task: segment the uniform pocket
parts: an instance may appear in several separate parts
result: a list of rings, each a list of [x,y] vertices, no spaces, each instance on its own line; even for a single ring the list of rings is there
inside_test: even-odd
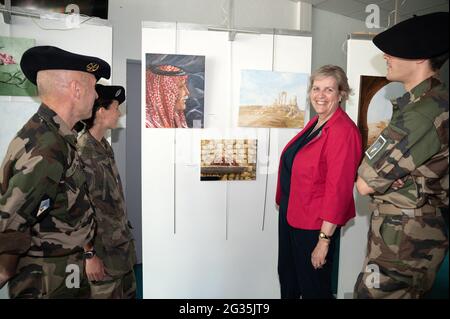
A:
[[[52,215],[60,221],[66,223],[69,227],[64,231],[73,231],[74,227],[78,228],[79,221],[87,217],[85,213],[89,204],[86,197],[87,189],[86,177],[79,161],[75,159],[66,172],[61,182],[57,197],[58,207],[57,211],[52,212]]]
[[[399,215],[397,216],[385,216],[383,221],[380,226],[379,233],[384,245],[394,253],[398,255],[404,236],[404,220],[403,216]]]
[[[371,226],[371,246],[370,248],[372,251],[371,255],[381,256],[380,259],[397,259],[398,255],[404,236],[404,221],[403,216],[400,215],[396,216],[373,216]]]
[[[72,193],[78,193],[81,188],[83,187],[86,182],[86,178],[83,170],[78,159],[74,159],[71,166],[69,168],[66,172],[65,178],[65,182],[67,186]]]

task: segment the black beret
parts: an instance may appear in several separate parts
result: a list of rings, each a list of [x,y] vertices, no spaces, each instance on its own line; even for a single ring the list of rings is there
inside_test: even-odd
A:
[[[99,97],[105,100],[117,100],[121,105],[125,100],[125,91],[124,87],[120,86],[105,86],[100,84],[96,84],[96,90]]]
[[[64,70],[81,71],[93,74],[97,80],[101,78],[109,79],[111,71],[110,65],[105,61],[99,58],[72,53],[53,46],[38,46],[28,49],[22,56],[20,64],[22,71],[29,81],[36,84],[37,73],[42,70]]]
[[[407,59],[426,59],[438,56],[448,52],[449,36],[448,26],[449,22],[449,12],[437,12],[420,16],[415,16],[407,20],[401,22],[374,37],[373,42],[381,51],[392,56]]]

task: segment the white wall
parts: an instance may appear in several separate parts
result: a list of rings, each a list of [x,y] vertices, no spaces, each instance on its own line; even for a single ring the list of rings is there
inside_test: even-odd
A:
[[[5,24],[3,20],[3,15],[0,15],[0,36],[31,38],[35,40],[35,45],[52,45],[60,47],[66,50],[82,54],[100,57],[111,64],[112,60],[112,29],[105,20],[97,20],[85,23],[78,28],[63,31],[55,29],[66,28],[65,24],[61,22],[52,20],[43,20],[37,19],[33,22],[30,18],[13,16],[11,25]],[[18,97],[0,96],[0,161],[2,161],[10,141],[19,130],[38,108],[40,103],[38,97]],[[7,297],[6,286],[0,292],[0,299]]]
[[[312,70],[314,70],[325,64],[333,64],[341,67],[346,71],[347,62],[346,45],[347,35],[353,32],[378,32],[378,29],[367,29],[364,22],[337,14],[319,9],[313,8],[312,13],[312,24],[313,46],[312,50],[313,54],[312,65]]]
[[[113,39],[113,63],[115,67],[113,77],[115,84],[126,86],[125,59],[141,59],[141,21],[175,22],[190,23],[218,26],[227,23],[228,5],[228,0],[154,0],[150,1],[140,0],[114,0],[109,2],[109,11],[108,16],[114,30]],[[245,27],[256,27],[290,29],[295,29],[298,23],[298,4],[288,0],[235,0],[235,25]]]
[[[153,25],[143,27],[143,62],[146,54],[157,52],[202,55],[206,55],[205,70],[205,129],[146,129],[142,120],[142,216],[143,238],[143,281],[145,298],[279,298],[279,288],[277,270],[277,213],[274,202],[279,155],[282,148],[299,129],[271,129],[269,163],[268,158],[269,129],[237,128],[237,119],[241,69],[255,69],[310,73],[311,49],[311,37],[266,34],[254,35],[238,34],[234,42],[228,42],[228,33],[200,30],[175,30],[175,23],[160,30]],[[200,140],[212,138],[258,138],[258,158],[257,177],[255,181],[200,182]],[[142,118],[145,119],[145,80],[143,71],[142,80]],[[264,217],[264,199],[267,193],[267,200]]]
[[[342,229],[341,234],[338,287],[338,298],[352,298],[353,290],[357,277],[361,270],[366,253],[367,237],[370,213],[368,208],[369,196],[360,196],[355,189],[354,193],[356,204],[357,216]],[[350,97],[346,109],[347,113],[357,124],[360,83],[360,75],[381,76],[386,76],[386,64],[383,58],[382,52],[373,44],[371,40],[353,40],[348,40],[347,74],[350,86],[354,89],[354,95]]]

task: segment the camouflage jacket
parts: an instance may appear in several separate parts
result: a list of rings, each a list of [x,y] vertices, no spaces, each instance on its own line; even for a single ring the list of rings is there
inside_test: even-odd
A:
[[[43,104],[38,110],[17,134],[10,144],[0,170],[0,235],[10,234],[12,239],[15,232],[20,238],[20,232],[29,232],[29,226],[33,225],[31,229],[31,244],[27,247],[17,247],[16,251],[27,251],[27,255],[39,257],[62,256],[82,250],[84,245],[92,239],[95,231],[95,222],[93,214],[93,210],[88,197],[86,181],[81,162],[76,150],[76,136],[56,113]],[[0,251],[4,250],[0,241]]]
[[[89,190],[95,209],[95,216],[97,223],[97,232],[94,241],[94,246],[98,255],[102,260],[109,275],[118,275],[123,274],[131,270],[136,260],[133,238],[128,222],[122,186],[118,170],[115,162],[113,150],[104,137],[101,142],[97,141],[87,130],[78,138],[79,153],[82,158],[85,165],[85,170],[88,181]]]
[[[390,203],[401,208],[415,208],[420,207],[427,203],[437,207],[448,206],[449,182],[449,151],[448,147],[449,131],[449,109],[448,92],[446,88],[438,79],[431,77],[421,83],[401,97],[393,101],[393,114],[389,124],[367,151],[362,163],[359,168],[358,173],[375,192],[372,196],[374,202],[383,203]],[[398,179],[403,179],[405,186],[395,191],[391,186],[393,182]]]

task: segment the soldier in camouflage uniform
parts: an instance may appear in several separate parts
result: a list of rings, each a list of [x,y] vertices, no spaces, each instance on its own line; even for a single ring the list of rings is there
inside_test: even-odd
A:
[[[76,134],[71,129],[78,120],[91,116],[92,104],[96,97],[95,84],[99,77],[110,77],[110,66],[104,61],[98,58],[74,54],[55,47],[43,46],[31,48],[24,53],[21,62],[21,67],[25,75],[32,83],[37,84],[40,99],[42,103],[38,110],[17,134],[10,144],[7,153],[0,170],[0,235],[4,236],[0,242],[0,254],[24,253],[19,257],[16,275],[9,282],[9,293],[11,298],[81,298],[89,296],[89,286],[83,271],[83,248],[88,247],[95,230],[94,213],[88,196],[85,176],[76,147]],[[15,238],[23,239],[24,235],[30,237],[28,241],[15,241]]]
[[[449,177],[448,173],[449,157],[448,141],[449,137],[448,89],[437,79],[436,73],[448,58],[448,13],[435,13],[409,19],[376,36],[373,41],[383,52],[388,66],[387,79],[403,83],[407,93],[393,102],[393,113],[390,123],[367,151],[358,171],[357,189],[362,195],[370,194],[372,201],[372,213],[370,229],[368,235],[367,255],[363,269],[358,278],[355,287],[355,298],[422,298],[432,287],[436,274],[448,250],[448,240],[445,223],[439,208],[448,207]],[[418,33],[422,38],[416,42]]]
[[[126,299],[135,298],[136,290],[136,282],[133,267],[136,262],[135,247],[127,217],[122,186],[118,170],[115,162],[112,148],[104,137],[106,130],[116,128],[120,115],[119,106],[125,99],[125,89],[120,86],[104,86],[97,83],[96,88],[99,98],[95,101],[92,118],[85,121],[86,129],[78,139],[79,153],[85,164],[90,194],[94,202],[97,225],[97,231],[94,241],[94,250],[91,258],[86,260],[86,272],[90,281],[92,298],[99,299]]]

